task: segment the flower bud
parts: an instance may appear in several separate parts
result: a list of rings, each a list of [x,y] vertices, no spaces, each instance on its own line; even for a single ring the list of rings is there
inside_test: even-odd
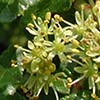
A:
[[[67,79],[68,83],[72,83],[72,78],[68,77]]]
[[[46,21],[47,20],[50,20],[51,18],[51,12],[47,12],[45,16]]]
[[[33,28],[35,26],[31,23],[30,23],[27,25],[29,28]]]
[[[36,20],[36,16],[33,14],[31,15],[32,19],[32,20]]]
[[[72,53],[78,53],[81,52],[77,49],[72,49]]]
[[[73,45],[78,46],[79,46],[79,41],[75,39],[74,39],[71,41]]]
[[[55,20],[60,21],[62,21],[62,17],[60,15],[56,14],[54,16]]]

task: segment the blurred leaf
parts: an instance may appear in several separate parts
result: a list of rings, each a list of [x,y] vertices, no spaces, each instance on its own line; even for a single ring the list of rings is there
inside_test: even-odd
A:
[[[24,5],[26,5],[29,0],[19,0],[20,3]],[[35,0],[33,0],[33,1],[34,1]]]
[[[4,72],[5,70],[3,66],[0,65],[0,77]]]
[[[11,64],[11,60],[14,56],[15,52],[14,48],[11,44],[0,56],[0,64],[5,67],[9,67]]]
[[[31,17],[30,17],[32,13],[33,13],[38,16],[43,17],[44,16],[47,11],[48,13],[48,11],[53,13],[57,13],[61,12],[66,11],[70,8],[72,4],[72,0],[62,0],[64,1],[58,0],[54,1],[52,0],[46,1],[48,0],[34,0],[33,3],[33,5],[32,5],[25,11],[24,18],[22,18],[22,21],[25,23],[27,23],[31,21]]]
[[[0,2],[10,4],[14,3],[15,0],[0,0]]]
[[[83,92],[83,90],[79,91],[79,95],[81,95],[84,99],[82,100],[93,100],[93,98],[91,96],[91,92],[89,90],[85,90],[85,88]]]
[[[74,7],[77,11],[81,11],[81,6],[82,4],[86,4],[86,0],[80,0],[82,1],[78,0],[75,0]],[[90,0],[88,0],[88,1],[89,1]]]
[[[0,88],[4,88],[3,87],[8,85],[9,84],[15,84],[13,85],[18,84],[19,84],[21,80],[21,74],[19,70],[19,68],[11,68],[3,70],[0,78]]]
[[[39,1],[37,0],[19,0],[20,3],[24,5],[31,5],[36,3],[37,2]]]
[[[2,93],[0,90],[0,100],[26,100],[25,97],[24,97],[18,93],[14,94],[16,95],[11,96],[7,95],[9,96],[6,96],[3,94]]]
[[[14,95],[16,92],[16,87],[11,84],[8,84],[4,92],[2,93],[6,96],[7,95]]]
[[[0,3],[0,6],[2,6],[2,11],[1,9],[0,13],[0,22],[4,23],[5,22],[10,22],[14,20],[14,18],[15,20],[18,14],[18,2],[16,1],[17,2],[12,3],[14,4],[8,5],[7,4],[3,6],[1,5],[4,3]]]
[[[3,0],[0,2],[0,6],[2,6],[2,8],[2,10],[0,12],[0,22],[4,23],[5,22],[10,22],[14,20],[19,15],[20,15],[22,12],[23,14],[26,9],[26,13],[24,14],[25,16],[25,18],[22,17],[23,21],[28,22],[31,20],[30,17],[31,14],[33,13],[39,16],[42,16],[42,18],[44,14],[48,11],[52,12],[53,13],[60,12],[68,10],[71,6],[72,4],[72,0],[66,0],[60,1],[62,0],[56,0],[56,2],[51,0],[47,1],[48,0],[22,0],[18,1],[12,0]],[[1,5],[4,4],[5,4],[5,3],[7,4],[3,6]],[[18,10],[19,8],[19,12]]]
[[[93,98],[91,96],[91,92],[89,90],[85,90],[85,88],[83,92],[83,90],[79,90],[78,95],[77,93],[73,93],[61,98],[60,100],[93,100]]]

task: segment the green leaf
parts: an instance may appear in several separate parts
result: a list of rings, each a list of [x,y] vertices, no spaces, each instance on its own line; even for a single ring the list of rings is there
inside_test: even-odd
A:
[[[14,20],[14,18],[15,20],[18,15],[18,2],[17,1],[15,2],[14,3],[12,2],[14,1],[10,1],[9,3],[13,3],[14,4],[9,5],[7,5],[3,6],[1,11],[0,14],[0,22],[4,23],[5,22],[10,22]],[[1,2],[0,7],[2,4]]]
[[[21,80],[21,74],[19,70],[19,68],[11,68],[3,70],[0,78],[0,88],[2,88],[8,85],[9,84],[13,84],[11,85],[15,84],[13,85],[18,84],[20,84]]]
[[[14,3],[15,0],[1,0],[0,2],[10,4]]]
[[[66,96],[60,99],[61,100],[80,100],[76,93],[73,93],[68,96]],[[83,99],[82,98],[82,100],[83,100]]]
[[[15,0],[8,0],[8,4],[13,4]]]
[[[91,91],[83,89],[85,90],[83,91],[84,90],[79,91],[79,95],[83,96],[81,97],[85,99],[82,100],[93,100],[93,98],[91,96]]]
[[[55,80],[57,81],[53,81],[54,86],[58,92],[65,94],[69,93],[69,90],[66,86],[65,82],[62,80]]]
[[[13,15],[8,6],[5,8],[4,8],[0,14],[0,22],[10,22],[15,19],[14,15]]]

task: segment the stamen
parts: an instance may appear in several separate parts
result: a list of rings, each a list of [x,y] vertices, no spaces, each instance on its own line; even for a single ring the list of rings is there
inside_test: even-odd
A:
[[[15,43],[14,47],[23,51],[29,52],[30,54],[31,51],[27,49],[25,49],[20,46],[16,44]]]
[[[35,22],[37,21],[34,21],[33,20],[34,24],[38,30],[42,30],[41,29],[37,23]]]

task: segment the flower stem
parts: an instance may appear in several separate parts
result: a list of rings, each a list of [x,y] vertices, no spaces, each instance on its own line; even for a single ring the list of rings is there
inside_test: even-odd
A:
[[[35,96],[39,96],[39,93],[40,95],[42,88],[43,90],[44,84],[44,82],[39,89],[37,95]]]
[[[40,28],[36,22],[37,21],[33,21],[37,29],[40,30]]]
[[[83,79],[84,79],[85,75],[82,76],[71,83],[70,85],[72,85],[78,82]]]
[[[92,80],[93,88],[93,94],[95,94],[96,90],[94,79],[92,76]]]
[[[82,66],[84,66],[84,64],[83,64],[77,60],[73,58],[71,58],[71,60],[81,65]]]
[[[53,86],[52,88],[56,97],[56,100],[60,100],[59,99],[57,92]]]
[[[70,26],[75,27],[73,24],[63,19],[62,20],[64,23],[69,25]]]

